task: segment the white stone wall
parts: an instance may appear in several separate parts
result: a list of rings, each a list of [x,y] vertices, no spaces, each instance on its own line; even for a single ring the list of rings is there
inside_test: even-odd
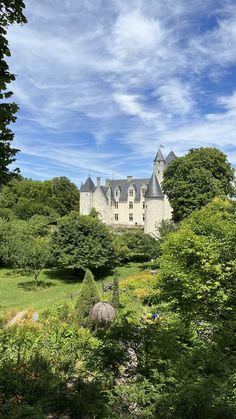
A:
[[[145,221],[144,232],[147,234],[151,234],[155,235],[157,233],[156,230],[156,224],[158,224],[163,220],[164,216],[164,199],[159,198],[161,199],[147,199],[146,202]]]
[[[172,210],[168,200],[166,196],[162,199],[147,199],[146,204],[145,219],[144,232],[147,234],[152,234],[156,235],[157,233],[157,227],[162,221],[163,220],[170,220],[172,215]]]
[[[163,180],[163,173],[166,165],[164,161],[158,162],[158,161],[154,163],[154,172],[157,178],[160,185],[161,185],[161,184]]]
[[[110,224],[110,214],[108,202],[101,187],[99,186],[98,185],[93,193],[93,208],[94,208],[99,212],[101,220],[105,223],[108,224]]]
[[[172,210],[171,206],[167,197],[165,195],[164,200],[164,218],[162,219],[169,220],[172,218]]]
[[[118,202],[118,208],[115,208],[115,204],[114,202],[112,203],[110,224],[113,225],[119,225],[136,226],[134,225],[140,226],[144,226],[144,222],[143,217],[145,212],[145,208],[143,208],[143,205],[144,201],[142,197],[142,200],[138,202],[133,201],[135,200],[129,199],[128,201],[124,202]],[[133,214],[133,221],[129,221],[129,214]],[[133,202],[133,208],[129,208],[129,202]],[[118,214],[118,220],[115,220],[115,214]]]
[[[83,215],[88,215],[90,212],[93,206],[93,199],[92,195],[94,195],[90,192],[81,192],[80,195],[80,214]]]

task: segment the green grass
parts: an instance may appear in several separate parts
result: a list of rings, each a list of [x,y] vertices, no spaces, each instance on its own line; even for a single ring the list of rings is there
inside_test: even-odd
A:
[[[56,304],[66,301],[75,300],[79,292],[80,285],[82,278],[77,281],[73,278],[71,270],[63,270],[49,269],[45,270],[40,274],[39,281],[41,281],[43,286],[39,286],[36,290],[33,282],[33,278],[21,272],[16,272],[11,269],[1,268],[0,271],[0,313],[11,309],[18,310],[22,310],[30,308],[39,310],[40,309],[44,309]],[[120,279],[138,273],[142,268],[142,264],[133,262],[117,267]],[[102,289],[102,282],[105,283],[112,282],[113,278],[113,271],[100,271],[95,274],[95,278],[98,282],[100,290]]]

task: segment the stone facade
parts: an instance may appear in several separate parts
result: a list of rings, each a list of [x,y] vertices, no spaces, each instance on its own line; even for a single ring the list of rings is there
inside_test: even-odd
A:
[[[160,223],[163,219],[171,219],[171,208],[168,199],[163,193],[160,185],[163,179],[163,171],[168,163],[176,158],[175,154],[171,151],[165,160],[160,148],[154,160],[154,169],[151,178],[138,179],[134,179],[130,176],[125,179],[109,180],[107,178],[105,186],[101,185],[101,180],[97,177],[97,184],[95,185],[90,177],[81,185],[80,192],[80,213],[87,216],[93,208],[99,213],[102,220],[105,224],[115,226],[128,226],[126,227],[138,226],[143,227],[145,233],[152,234],[156,234],[156,225]]]

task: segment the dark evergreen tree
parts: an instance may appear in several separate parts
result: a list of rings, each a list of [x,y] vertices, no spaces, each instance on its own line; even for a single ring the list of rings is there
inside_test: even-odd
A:
[[[79,320],[83,320],[88,317],[90,311],[94,304],[95,304],[100,301],[99,300],[99,292],[95,281],[92,272],[88,269],[87,268],[85,275],[81,288],[79,296],[77,300],[75,308],[76,308],[77,316]]]
[[[114,270],[113,287],[112,304],[115,308],[119,308],[120,304],[119,284],[118,273],[116,269]]]

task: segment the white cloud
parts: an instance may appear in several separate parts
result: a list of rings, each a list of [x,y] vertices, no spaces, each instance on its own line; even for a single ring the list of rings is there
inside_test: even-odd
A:
[[[81,170],[92,170],[107,174],[112,170],[112,164],[122,165],[121,159],[128,154],[131,161],[145,156],[151,158],[160,143],[170,145],[180,153],[198,145],[214,144],[219,147],[235,144],[235,95],[223,92],[222,69],[236,62],[236,9],[232,1],[223,2],[212,0],[185,0],[158,2],[154,0],[113,0],[66,0],[60,4],[52,0],[42,0],[27,4],[28,24],[22,27],[15,26],[8,31],[13,55],[10,61],[11,69],[19,76],[13,86],[16,101],[20,104],[22,111],[19,115],[20,129],[28,123],[28,133],[32,125],[34,129],[30,136],[30,144],[22,140],[24,132],[16,135],[22,149],[27,155],[44,157],[45,152],[56,165],[72,161],[71,168],[79,164]],[[46,135],[52,133],[64,134],[68,149],[55,150],[55,145],[50,139],[42,149],[35,145],[34,134],[43,129]],[[215,19],[214,25],[199,30],[203,20],[210,18]],[[76,135],[80,155],[70,144],[70,135]],[[218,89],[201,82],[210,77]],[[109,157],[105,158],[107,146]],[[92,137],[89,141],[85,132]],[[122,154],[117,150],[122,146]],[[218,107],[218,112],[212,104]]]
[[[160,25],[160,21],[147,18],[138,11],[134,11],[126,14],[120,15],[114,25],[111,42],[112,53],[119,57],[120,59],[129,58],[136,54],[141,55],[147,55],[155,48],[157,49],[162,44],[164,36],[164,32]]]
[[[180,114],[184,115],[189,113],[193,110],[195,102],[192,97],[191,88],[189,83],[182,84],[179,80],[175,79],[170,79],[167,83],[163,83],[156,91],[153,95],[158,96],[164,110],[169,113]]]
[[[157,118],[158,114],[144,109],[142,105],[139,103],[140,97],[137,95],[131,95],[120,93],[114,93],[113,96],[115,101],[119,106],[122,112],[129,115],[138,117],[145,122],[155,119],[153,118]]]

